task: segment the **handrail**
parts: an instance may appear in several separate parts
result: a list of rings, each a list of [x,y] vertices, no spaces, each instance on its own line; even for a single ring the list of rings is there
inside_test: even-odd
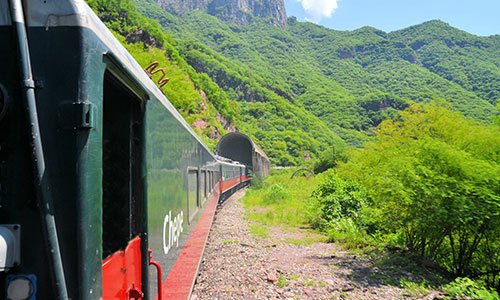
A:
[[[40,211],[45,236],[48,243],[48,250],[58,298],[64,300],[68,299],[65,277],[58,238],[56,225],[49,182],[47,175],[38,119],[35,94],[35,86],[32,72],[27,33],[25,25],[23,6],[20,0],[9,0],[10,11],[13,25],[18,45],[18,60],[20,69],[22,93],[25,106],[31,131],[31,145],[33,149],[33,162],[38,204]]]
[[[156,267],[157,271],[157,289],[158,293],[157,300],[162,300],[162,269],[160,264],[156,261],[152,259],[152,249],[150,249],[148,250],[149,256],[149,265],[153,265]]]

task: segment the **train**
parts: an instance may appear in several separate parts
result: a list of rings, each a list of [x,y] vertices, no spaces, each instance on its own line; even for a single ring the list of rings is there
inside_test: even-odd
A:
[[[209,230],[217,205],[237,190],[249,184],[252,178],[251,166],[213,155],[141,67],[120,44],[84,1],[72,0],[40,1],[0,0],[0,299],[189,299]]]

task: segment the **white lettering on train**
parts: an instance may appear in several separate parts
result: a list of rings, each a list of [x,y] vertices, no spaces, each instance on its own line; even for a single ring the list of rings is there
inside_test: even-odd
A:
[[[171,211],[164,217],[163,230],[163,249],[165,254],[167,254],[173,246],[175,244],[178,248],[179,238],[180,235],[183,231],[183,210],[172,219],[172,212]]]

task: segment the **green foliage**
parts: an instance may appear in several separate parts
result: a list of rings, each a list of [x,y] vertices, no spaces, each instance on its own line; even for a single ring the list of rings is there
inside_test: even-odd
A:
[[[425,279],[423,282],[419,283],[411,281],[406,279],[402,279],[401,281],[400,279],[400,286],[405,289],[405,295],[408,295],[415,298],[424,296],[428,293],[428,289],[426,288],[426,284]]]
[[[247,217],[261,224],[273,226],[287,226],[298,227],[308,225],[306,208],[308,200],[318,181],[317,177],[298,177],[290,178],[294,170],[290,169],[277,172],[266,178],[262,184],[258,186],[252,186],[247,192],[243,201],[246,211]]]
[[[275,204],[281,201],[285,201],[290,196],[288,192],[282,185],[278,184],[274,184],[264,193],[263,198],[263,203],[267,205],[271,204]]]
[[[268,20],[253,19],[251,24],[244,26],[225,23],[214,17],[199,11],[188,12],[180,17],[165,12],[154,0],[92,0],[88,2],[112,30],[120,34],[130,43],[138,42],[163,48],[169,60],[183,71],[197,90],[203,90],[214,109],[207,113],[200,113],[200,95],[185,98],[183,85],[170,84],[179,88],[169,96],[190,123],[200,119],[211,120],[209,129],[199,129],[198,133],[210,144],[209,138],[225,132],[220,122],[215,120],[218,112],[240,130],[255,139],[269,155],[274,164],[283,166],[300,165],[309,157],[316,158],[326,149],[343,146],[339,136],[350,145],[358,147],[372,138],[372,129],[385,119],[398,119],[398,112],[414,102],[430,102],[436,99],[446,99],[453,109],[458,110],[470,117],[488,123],[498,114],[493,107],[500,97],[499,40],[494,37],[479,37],[465,33],[439,21],[432,21],[389,34],[367,26],[351,32],[330,30],[317,25],[289,20],[289,26],[285,29],[268,24]],[[336,165],[321,159],[318,168],[322,169]]]
[[[451,298],[453,299],[465,297],[474,299],[491,300],[496,300],[500,299],[500,297],[497,292],[491,289],[485,288],[483,284],[477,282],[466,277],[464,278],[457,278],[452,282],[444,286],[443,285],[443,290],[448,293]]]
[[[378,92],[374,92],[376,93],[371,93],[363,97],[360,101],[360,105],[366,112],[367,117],[370,119],[372,126],[378,126],[383,120],[390,119],[397,119],[399,115],[398,111],[405,109],[408,105],[408,103],[397,96],[386,93]]]
[[[282,274],[280,274],[280,275],[277,282],[276,283],[278,287],[283,288],[287,286],[287,282],[286,277]]]
[[[329,169],[337,166],[341,162],[346,162],[347,158],[345,151],[347,150],[344,148],[337,149],[339,148],[332,147],[331,149],[327,149],[320,153],[319,157],[314,163],[313,169],[315,174],[321,173]]]
[[[266,227],[261,224],[252,224],[249,226],[249,230],[252,235],[261,238],[267,238],[269,235],[269,228]]]
[[[138,12],[133,2],[129,0],[86,0],[87,4],[92,8],[108,28],[124,36],[127,42],[137,42],[141,41],[145,44],[157,47],[163,47],[163,44],[173,42],[171,35],[164,33],[157,21],[145,17]]]
[[[371,237],[367,234],[363,228],[350,218],[341,218],[337,219],[334,219],[329,222],[328,225],[324,230],[332,242],[333,241],[338,242],[342,244],[345,248],[350,249],[360,249],[371,246],[374,244]]]
[[[275,165],[301,165],[305,156],[318,158],[321,152],[333,146],[340,146],[340,140],[332,141],[337,134],[349,144],[358,147],[371,138],[373,128],[386,119],[398,119],[398,112],[413,102],[430,102],[436,99],[446,99],[452,107],[475,119],[490,122],[495,113],[493,105],[498,98],[500,72],[498,65],[499,46],[497,40],[468,35],[441,22],[431,22],[403,31],[388,34],[374,28],[366,27],[350,32],[339,32],[308,23],[290,21],[287,29],[279,28],[257,18],[249,25],[243,26],[225,23],[214,17],[198,11],[187,12],[180,18],[172,17],[144,0],[138,0],[142,13],[158,19],[166,31],[182,39],[180,54],[198,71],[208,74],[232,99],[237,99],[243,119],[238,128],[258,140]],[[449,50],[435,52],[423,45],[441,45],[445,39],[453,42],[444,45]],[[324,160],[317,167],[321,169],[335,165]],[[455,67],[442,69],[436,66],[444,62]],[[487,57],[483,61],[478,56]],[[482,61],[476,69],[477,61]]]
[[[340,178],[330,171],[326,173],[326,179],[318,187],[313,194],[314,199],[317,204],[314,208],[315,212],[310,214],[315,217],[311,221],[314,227],[322,229],[332,226],[332,222],[339,220],[358,220],[361,209],[367,205],[369,201],[366,193],[361,189],[359,185],[352,181]]]
[[[361,216],[368,231],[391,232],[401,232],[404,236],[405,245],[409,250],[434,261],[457,276],[483,276],[490,286],[496,286],[499,280],[498,271],[500,267],[498,256],[491,251],[499,245],[500,229],[500,176],[499,153],[500,137],[497,126],[478,125],[458,114],[436,106],[413,105],[401,114],[401,120],[383,121],[376,133],[375,141],[366,144],[364,149],[355,150],[350,155],[350,160],[339,168],[338,173],[345,178],[357,181],[370,196],[370,209],[363,210]]]

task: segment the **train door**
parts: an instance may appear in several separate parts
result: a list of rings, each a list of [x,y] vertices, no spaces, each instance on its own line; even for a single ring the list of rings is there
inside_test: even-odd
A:
[[[127,299],[132,296],[142,299],[143,269],[144,246],[147,241],[142,241],[146,226],[143,166],[144,162],[143,154],[144,144],[144,102],[111,72],[107,71],[104,77],[103,106],[102,133],[102,242],[103,272],[103,299]]]

